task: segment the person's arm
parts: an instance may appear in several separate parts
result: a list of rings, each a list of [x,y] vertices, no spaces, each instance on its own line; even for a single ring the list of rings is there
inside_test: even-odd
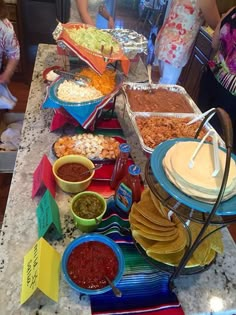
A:
[[[216,2],[215,0],[198,0],[198,4],[201,11],[207,24],[213,29],[215,29],[220,20],[220,17]]]
[[[5,19],[2,22],[2,34],[3,38],[4,38],[2,47],[3,53],[3,54],[6,58],[6,63],[4,71],[0,74],[0,83],[9,83],[9,82],[11,78],[14,73],[19,61],[20,57],[20,50],[19,43],[14,30],[12,24],[9,20]]]
[[[9,59],[7,62],[7,64],[5,69],[0,75],[0,83],[5,83],[5,84],[9,83],[11,78],[14,73],[19,61],[20,60],[14,59]]]
[[[218,50],[219,46],[219,36],[221,21],[220,21],[215,29],[215,30],[212,37],[212,48],[216,51]]]
[[[106,5],[102,5],[99,7],[99,11],[100,15],[101,15],[106,19],[108,20],[108,28],[114,28],[114,21],[112,17],[107,10],[105,6]]]
[[[79,13],[81,20],[83,23],[95,26],[95,21],[93,21],[88,11],[88,0],[74,0],[72,1],[76,1],[77,9]]]
[[[212,46],[214,50],[218,50],[220,42],[219,38],[220,34],[220,29],[222,20],[236,7],[232,7],[232,8],[227,11],[227,12],[222,15],[221,19],[218,24],[216,28],[212,37]]]

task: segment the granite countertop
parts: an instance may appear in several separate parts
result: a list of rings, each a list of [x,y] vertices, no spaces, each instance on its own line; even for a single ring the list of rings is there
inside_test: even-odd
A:
[[[2,229],[0,236],[0,314],[26,315],[31,314],[57,314],[66,315],[91,314],[89,299],[85,296],[80,296],[70,289],[61,274],[59,298],[58,304],[53,302],[39,292],[26,302],[22,307],[19,302],[21,289],[23,261],[24,256],[32,247],[38,239],[37,228],[36,208],[39,201],[38,197],[31,199],[32,181],[32,175],[43,155],[46,154],[52,162],[53,156],[51,149],[52,144],[62,132],[62,130],[51,133],[49,129],[53,113],[52,110],[40,110],[45,94],[45,85],[42,78],[42,72],[45,68],[57,64],[56,49],[54,45],[41,44],[38,51],[23,127],[21,144],[18,153]],[[219,255],[215,264],[208,270],[203,273],[192,276],[182,276],[175,280],[176,292],[186,315],[205,314],[228,314],[233,315],[236,311],[236,247],[227,229],[223,230],[225,250],[223,255]],[[60,210],[60,215],[64,236],[63,240],[52,243],[53,247],[62,254],[66,245],[75,237],[79,236],[79,231],[73,228],[73,222],[69,214],[68,203],[70,196],[57,189],[56,200]],[[140,147],[138,139],[131,127],[128,115],[123,111],[124,105],[122,96],[118,96],[116,106],[117,113],[128,141],[132,147],[132,155],[135,161],[144,170],[146,158]]]

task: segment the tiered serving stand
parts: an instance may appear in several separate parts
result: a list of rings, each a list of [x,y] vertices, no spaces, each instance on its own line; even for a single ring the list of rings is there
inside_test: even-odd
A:
[[[137,247],[142,254],[152,263],[162,270],[171,273],[170,280],[170,286],[173,287],[173,280],[180,275],[188,275],[204,271],[209,268],[216,258],[208,265],[187,267],[187,263],[198,246],[208,237],[217,231],[236,221],[236,196],[226,201],[222,202],[222,198],[224,193],[228,177],[230,165],[230,161],[231,155],[236,161],[236,157],[231,154],[233,141],[232,132],[232,126],[231,121],[227,113],[222,108],[216,108],[209,112],[204,119],[195,135],[195,141],[199,141],[197,138],[204,124],[210,115],[214,112],[218,115],[223,129],[226,149],[225,148],[226,156],[225,167],[220,190],[215,204],[204,203],[193,199],[183,193],[170,183],[166,176],[162,167],[162,160],[169,148],[178,141],[193,141],[193,139],[175,139],[164,142],[155,149],[150,159],[147,161],[145,169],[145,178],[148,185],[153,194],[158,198],[163,205],[176,214],[183,224],[185,228],[188,241],[185,253],[178,266],[172,266],[159,262],[148,257],[137,243]],[[188,226],[189,220],[202,224],[202,228],[194,242],[192,241],[191,232]],[[213,225],[217,226],[214,230],[207,234],[205,232],[209,225]]]

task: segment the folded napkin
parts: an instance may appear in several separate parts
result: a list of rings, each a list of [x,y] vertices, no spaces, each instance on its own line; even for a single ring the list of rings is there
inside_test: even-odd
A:
[[[15,122],[8,125],[7,127],[2,133],[0,137],[0,149],[2,149],[8,151],[14,151],[18,149],[19,147],[20,142],[21,138],[21,132],[23,124],[23,121],[18,121],[20,122]]]
[[[99,295],[90,296],[92,314],[140,314],[179,315],[183,315],[184,313],[176,296],[168,287],[169,275],[158,270],[150,264],[147,261],[138,251],[135,246],[131,235],[126,231],[129,226],[129,222],[126,214],[116,207],[112,198],[108,202],[107,212],[97,230],[98,233],[101,233],[113,239],[120,246],[125,258],[125,268],[123,277],[117,286],[123,293],[121,298],[115,297],[112,291]]]
[[[54,115],[52,119],[50,127],[50,131],[54,131],[60,128],[65,126],[66,124],[70,124],[76,127],[80,126],[79,122],[69,114],[66,110],[62,108],[57,108],[59,109],[54,109]],[[110,119],[104,121],[102,120],[96,121],[96,118],[93,122],[89,127],[88,129],[92,131],[95,129],[95,123],[97,128],[98,124],[101,126],[98,128],[103,128],[103,126],[107,129],[120,129],[120,124],[117,128],[117,124],[113,122],[118,120],[115,117],[115,119],[108,117]],[[107,104],[102,110],[104,111],[108,111],[112,109],[113,105],[113,101]]]

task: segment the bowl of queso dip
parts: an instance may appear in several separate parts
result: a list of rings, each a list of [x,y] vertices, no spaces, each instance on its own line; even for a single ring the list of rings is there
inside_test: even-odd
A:
[[[76,194],[72,199],[71,204],[71,211],[74,221],[75,225],[83,232],[91,232],[95,230],[100,223],[106,211],[107,206],[106,201],[103,196],[95,192],[90,191],[87,191]]]
[[[97,233],[89,233],[81,236],[70,243],[65,250],[62,259],[62,269],[65,279],[70,286],[78,292],[89,295],[102,294],[112,289],[106,280],[105,276],[109,278],[116,286],[121,279],[124,271],[124,266],[125,266],[123,254],[118,244],[108,237]]]
[[[95,166],[91,160],[86,157],[79,155],[67,155],[62,157],[61,157],[55,161],[52,168],[55,179],[58,186],[64,191],[70,193],[76,193],[84,191],[90,184],[95,173],[94,171],[88,171],[94,168]]]

